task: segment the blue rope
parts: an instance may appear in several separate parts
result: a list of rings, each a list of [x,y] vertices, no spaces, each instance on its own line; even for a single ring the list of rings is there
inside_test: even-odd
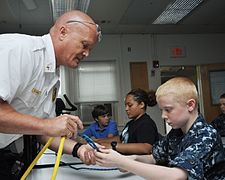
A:
[[[88,170],[101,171],[107,171],[118,170],[118,168],[93,168],[81,167],[77,168],[72,166],[68,166],[71,168],[77,170]]]
[[[87,170],[102,171],[108,171],[119,170],[119,168],[96,168],[82,167],[74,167],[74,166],[61,161],[61,163],[66,165],[71,168],[77,170]]]

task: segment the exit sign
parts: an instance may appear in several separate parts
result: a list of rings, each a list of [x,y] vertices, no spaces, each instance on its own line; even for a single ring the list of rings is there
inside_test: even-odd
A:
[[[184,47],[182,46],[173,46],[175,47],[170,47],[170,57],[175,58],[185,57],[186,56],[186,52]]]

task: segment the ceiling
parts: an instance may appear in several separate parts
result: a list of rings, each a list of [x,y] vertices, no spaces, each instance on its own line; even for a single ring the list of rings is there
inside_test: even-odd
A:
[[[206,0],[197,8],[180,22],[175,25],[153,25],[152,22],[158,17],[168,4],[175,0],[91,0],[87,13],[102,27],[103,34],[137,34],[155,33],[159,34],[184,33],[225,33],[225,0]],[[15,32],[39,35],[47,33],[53,22],[52,10],[51,9],[50,0],[34,0],[37,6],[37,8],[33,10],[28,10],[25,6],[22,0],[0,0],[0,33],[11,32]]]

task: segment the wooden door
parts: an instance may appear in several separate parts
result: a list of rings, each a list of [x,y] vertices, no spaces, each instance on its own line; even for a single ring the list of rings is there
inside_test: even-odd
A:
[[[203,107],[204,109],[204,116],[207,121],[210,122],[220,113],[219,106],[219,105],[214,103],[212,99],[211,89],[212,84],[210,78],[210,73],[213,72],[225,71],[225,64],[212,64],[208,65],[201,65],[200,68],[201,77],[202,89]],[[222,89],[221,92],[225,92],[225,89]],[[225,84],[225,81],[224,82]]]
[[[147,91],[149,90],[148,73],[147,67],[147,63],[145,62],[131,62],[130,65],[131,84],[131,88],[133,89],[136,88],[140,88]]]

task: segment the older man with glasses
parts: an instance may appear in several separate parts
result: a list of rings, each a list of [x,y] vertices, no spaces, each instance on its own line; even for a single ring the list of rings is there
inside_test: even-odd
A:
[[[57,150],[62,136],[67,136],[64,146],[64,153],[70,154],[79,158],[87,164],[92,164],[94,161],[93,153],[89,145],[83,145],[70,139],[73,135],[77,133],[78,128],[84,128],[79,117],[67,114],[55,117],[55,102],[59,87],[59,65],[76,68],[81,60],[89,55],[94,46],[101,36],[101,32],[98,25],[86,14],[80,11],[74,10],[64,14],[58,18],[48,34],[41,36],[32,36],[21,34],[4,34],[0,35],[0,54],[1,58],[0,75],[0,158],[1,162],[6,162],[6,164],[1,163],[0,174],[1,179],[17,179],[11,173],[11,169],[15,161],[14,157],[8,155],[11,149],[11,145],[23,135],[37,135],[40,142],[45,143],[51,137],[55,137],[50,149]]]

